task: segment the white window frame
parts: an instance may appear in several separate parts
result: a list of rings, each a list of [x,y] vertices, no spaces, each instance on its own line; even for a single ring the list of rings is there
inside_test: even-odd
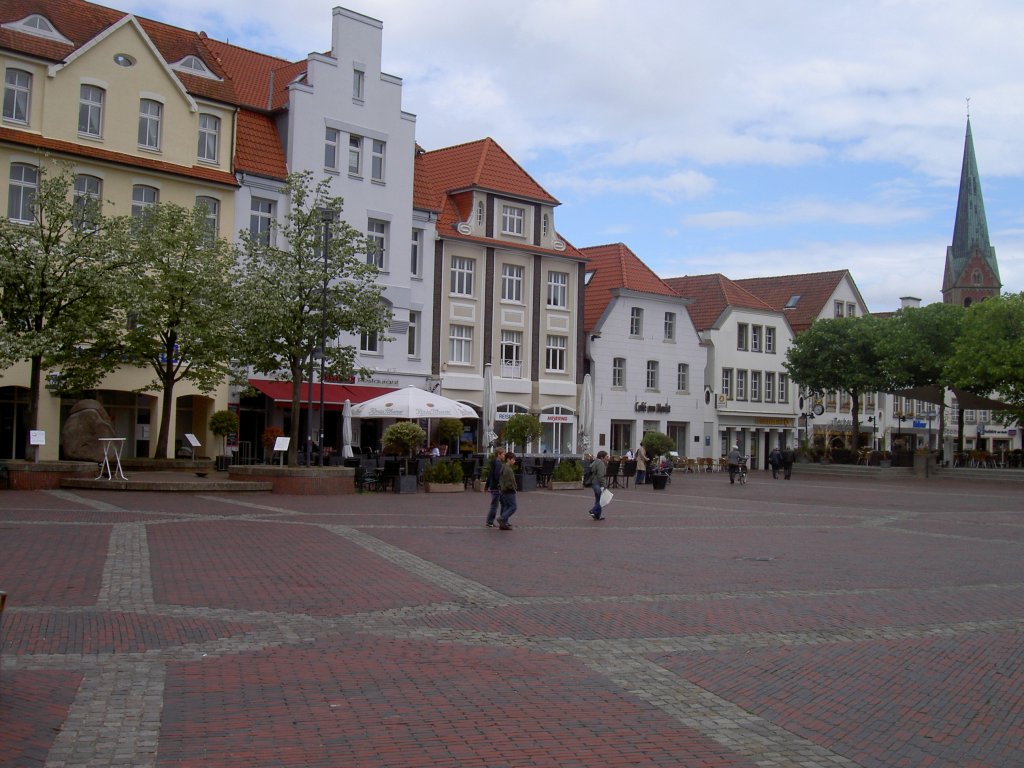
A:
[[[383,183],[385,178],[386,142],[372,138],[371,143],[371,181]]]
[[[353,68],[353,85],[352,96],[354,100],[363,101],[365,97],[365,72],[357,68]]]
[[[772,371],[765,371],[764,394],[764,402],[774,402],[775,398],[776,374]]]
[[[5,77],[2,118],[6,121],[26,125],[29,121],[31,103],[32,73],[25,70],[11,67],[6,69]]]
[[[362,171],[363,137],[356,134],[349,134],[349,149],[348,172],[349,176],[362,177]]]
[[[366,263],[376,266],[380,270],[385,271],[389,230],[388,222],[370,218],[367,224],[368,247],[366,257]]]
[[[337,172],[340,154],[341,130],[329,127],[325,127],[325,134],[324,159],[324,166],[325,170]]]
[[[502,233],[519,237],[523,237],[525,230],[525,220],[526,212],[523,207],[506,204],[502,206]]]
[[[473,326],[451,324],[449,327],[449,362],[459,364],[472,364]]]
[[[676,313],[672,312],[665,312],[664,317],[664,339],[667,341],[675,341],[676,317]]]
[[[744,351],[748,350],[749,344],[749,324],[745,323],[737,323],[737,350]]]
[[[363,331],[360,335],[360,351],[369,354],[374,354],[376,355],[381,353],[380,342],[380,338],[378,332],[374,331],[370,332]]]
[[[159,151],[161,147],[163,106],[158,100],[143,98],[139,103],[138,142],[139,147],[146,150]]]
[[[566,371],[566,363],[568,340],[566,336],[551,334],[546,335],[546,346],[545,355],[546,371],[550,372],[563,373]]]
[[[748,373],[746,369],[737,369],[735,381],[736,385],[735,390],[735,400],[747,400],[747,381]]]
[[[686,363],[677,363],[676,384],[676,390],[680,393],[687,393],[689,390],[689,365]]]
[[[502,263],[501,288],[501,300],[509,302],[522,303],[522,293],[525,270],[522,265]]]
[[[616,357],[612,359],[611,382],[612,388],[625,388],[626,374],[626,359],[623,357]]]
[[[501,378],[522,379],[522,357],[523,335],[521,331],[502,329],[501,334],[500,350]]]
[[[410,263],[410,274],[413,276],[421,276],[422,272],[422,248],[424,232],[423,229],[413,228],[411,234]]]
[[[147,209],[159,202],[159,189],[149,185],[138,184],[133,186],[132,191],[132,195],[131,218],[141,218]]]
[[[409,310],[408,316],[407,339],[407,356],[410,358],[418,358],[420,353],[420,343],[419,339],[421,320],[422,316],[419,311]]]
[[[761,386],[762,382],[762,371],[750,371],[750,400],[753,402],[760,402],[761,398],[762,390]]]
[[[34,207],[39,185],[39,167],[26,163],[12,163],[9,172],[9,192],[7,217],[12,221],[28,224],[34,222]]]
[[[220,201],[213,197],[205,195],[197,195],[195,201],[197,206],[201,205],[206,207],[206,221],[211,241],[217,238],[219,234]]]
[[[776,328],[771,326],[766,326],[764,330],[765,335],[764,338],[764,350],[766,354],[775,354],[776,350],[776,345],[775,341],[776,337]]]
[[[81,84],[80,89],[78,124],[78,135],[94,138],[101,138],[103,134],[103,124],[105,101],[105,90],[98,86],[87,84]]]
[[[777,403],[788,403],[789,399],[789,379],[788,374],[780,373],[778,377],[778,390]]]
[[[658,360],[648,360],[646,364],[646,391],[659,391],[660,368]]]
[[[763,332],[763,326],[759,325],[752,325],[750,329],[751,336],[750,337],[750,351],[761,353],[761,344]]]
[[[569,276],[567,272],[551,271],[548,274],[547,306],[554,308],[567,308],[567,289]]]
[[[840,300],[834,300],[834,318],[840,318],[844,316],[844,302]]]
[[[265,246],[271,245],[271,236],[275,214],[275,204],[273,200],[253,196],[250,203],[250,220],[249,231],[253,240]]]
[[[450,282],[450,293],[453,295],[470,297],[474,295],[474,283],[475,261],[467,257],[453,255],[451,259]]]
[[[733,379],[733,368],[722,368],[721,385],[721,393],[728,399],[733,399],[732,387]]]
[[[644,312],[642,307],[632,307],[630,315],[630,324],[629,333],[630,337],[641,338],[643,334],[643,318]]]
[[[218,163],[219,153],[220,117],[207,113],[200,113],[199,118],[197,158],[201,161],[212,163]]]
[[[73,227],[77,230],[83,230],[88,231],[95,228],[95,222],[86,222],[84,218],[86,214],[85,210],[92,202],[98,208],[102,200],[102,178],[87,174],[79,174],[75,176],[73,187],[73,202],[74,214]]]
[[[856,310],[857,308],[855,303],[847,302],[846,307],[846,313],[847,317],[856,317]]]

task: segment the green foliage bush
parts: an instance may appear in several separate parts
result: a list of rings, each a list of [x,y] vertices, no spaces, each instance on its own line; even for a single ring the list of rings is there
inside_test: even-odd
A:
[[[581,463],[573,459],[562,459],[555,467],[552,473],[552,480],[559,482],[577,482],[582,481],[583,475],[583,468]]]
[[[426,435],[423,429],[413,422],[407,421],[394,423],[386,429],[382,437],[382,446],[385,454],[394,455],[411,456],[414,450],[425,441]]]
[[[443,484],[459,484],[463,483],[464,475],[461,463],[457,461],[436,461],[424,468],[422,475],[424,482]]]

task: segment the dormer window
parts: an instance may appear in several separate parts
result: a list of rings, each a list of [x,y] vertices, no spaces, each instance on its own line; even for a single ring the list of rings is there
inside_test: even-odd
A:
[[[171,68],[178,71],[214,80],[221,80],[207,66],[201,58],[195,55],[187,55],[179,61],[171,65]]]
[[[786,309],[791,309],[796,307],[802,295],[792,295],[787,302],[784,307]]]
[[[21,20],[3,24],[1,28],[13,30],[39,37],[64,43],[69,45],[73,43],[58,31],[52,23],[45,17],[39,14],[32,14]]]

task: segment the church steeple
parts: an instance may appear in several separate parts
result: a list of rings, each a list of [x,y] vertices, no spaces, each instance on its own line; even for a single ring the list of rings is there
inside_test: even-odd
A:
[[[952,243],[947,250],[942,292],[944,302],[968,306],[975,302],[999,295],[1001,287],[995,251],[990,242],[972,136],[970,121],[968,116],[958,200]]]

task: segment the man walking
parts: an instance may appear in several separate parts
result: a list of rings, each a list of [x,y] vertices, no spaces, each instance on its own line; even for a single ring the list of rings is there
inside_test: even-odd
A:
[[[505,463],[500,476],[499,485],[501,500],[501,513],[499,519],[499,530],[512,530],[509,520],[517,509],[517,486],[514,472],[516,460],[515,454],[507,453],[505,457]]]
[[[728,455],[728,465],[730,484],[734,484],[736,474],[739,470],[739,466],[742,460],[742,455],[738,448],[738,444],[734,444]]]
[[[596,521],[603,520],[603,510],[600,502],[601,494],[605,487],[607,474],[607,466],[609,459],[608,451],[600,450],[591,465],[592,491],[593,489],[595,499],[594,504],[590,511],[590,516]]]
[[[784,475],[784,479],[790,479],[795,458],[794,451],[788,446],[782,451],[782,459]]]
[[[491,463],[485,483],[485,490],[489,491],[491,495],[490,505],[486,520],[486,527],[493,527],[498,511],[501,497],[500,490],[500,478],[505,465],[506,449],[499,446]]]

